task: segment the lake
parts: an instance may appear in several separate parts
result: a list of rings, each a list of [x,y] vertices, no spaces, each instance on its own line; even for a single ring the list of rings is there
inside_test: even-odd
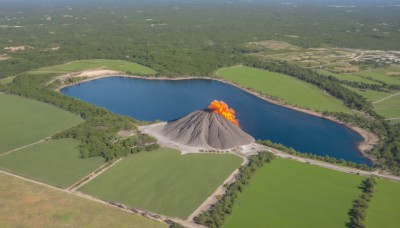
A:
[[[236,116],[242,129],[257,139],[266,139],[292,147],[299,151],[321,155],[325,155],[358,163],[371,164],[369,160],[363,156],[357,148],[358,143],[364,139],[359,134],[342,125],[329,120],[290,109],[268,102],[231,85],[217,81],[201,79],[185,80],[149,80],[136,78],[118,77],[108,77],[82,83],[61,89],[61,93],[104,108],[119,114],[127,115],[139,120],[150,121],[159,120],[168,121],[176,119],[196,110],[207,108],[211,101],[215,99],[224,101],[236,111]]]

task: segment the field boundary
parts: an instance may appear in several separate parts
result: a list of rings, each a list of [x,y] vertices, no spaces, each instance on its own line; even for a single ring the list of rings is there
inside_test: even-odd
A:
[[[97,169],[83,178],[79,180],[66,189],[70,191],[75,191],[92,180],[106,171],[113,166],[120,162],[123,158],[122,157],[117,160],[111,163],[107,163],[101,166]]]
[[[50,136],[48,137],[47,137],[43,139],[38,141],[24,146],[8,151],[4,153],[0,154],[0,158],[2,156],[4,156],[11,153],[18,151],[22,149],[28,148],[34,145],[39,144],[43,142],[47,141],[51,139],[51,136]]]
[[[182,224],[186,227],[193,228],[203,228],[204,226],[199,225],[192,222],[182,220],[178,218],[174,218],[168,217],[164,215],[160,215],[153,212],[146,211],[134,209],[130,209],[122,204],[117,204],[106,201],[77,191],[73,191],[56,187],[51,185],[22,176],[2,170],[0,168],[0,173],[16,178],[35,184],[52,189],[53,190],[59,191],[82,198],[102,204],[111,207],[133,214],[140,215],[149,219],[168,224],[172,223],[170,221],[177,223]]]
[[[400,92],[398,92],[398,93],[390,95],[377,101],[372,102],[372,104],[376,104],[380,102],[384,101],[393,97],[400,95]]]
[[[236,175],[240,174],[239,168],[236,168],[231,174],[228,178],[226,178],[224,182],[219,186],[217,188],[197,209],[191,213],[187,219],[187,221],[188,221],[192,222],[194,217],[195,217],[204,211],[207,211],[211,205],[212,205],[217,201],[216,197],[225,193],[226,189],[225,189],[224,185],[233,183],[236,179]],[[248,161],[247,157],[238,156],[243,158],[243,162],[240,165],[240,167],[245,165]],[[239,155],[232,153],[237,156]]]

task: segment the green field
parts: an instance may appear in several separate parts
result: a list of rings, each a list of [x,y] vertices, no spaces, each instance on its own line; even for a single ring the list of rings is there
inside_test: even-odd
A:
[[[117,209],[63,192],[55,190],[0,173],[0,212],[0,227],[87,227],[135,227],[140,228],[144,227],[155,228],[167,227],[167,225],[140,216],[127,213]]]
[[[75,61],[64,64],[50,67],[42,68],[38,70],[31,71],[28,73],[35,74],[55,73],[60,75],[73,72],[77,72],[85,70],[97,68],[101,68],[119,71],[125,72],[129,72],[144,75],[154,75],[156,72],[150,68],[140,65],[136,63],[122,60],[115,60],[95,59],[87,60]]]
[[[249,185],[241,195],[240,193],[235,203],[232,213],[226,220],[225,227],[344,227],[349,220],[348,212],[352,207],[352,202],[362,193],[358,187],[363,179],[363,177],[343,173],[287,159],[278,158],[271,163],[266,165],[256,172]]]
[[[81,188],[79,190],[106,200],[120,202],[131,207],[143,209],[171,216],[186,218],[208,197],[213,193],[216,189],[241,163],[242,159],[234,155],[210,154],[194,154],[180,155],[180,151],[164,148],[159,151],[147,152],[139,153],[126,158]]]
[[[16,76],[10,76],[12,77],[8,77],[0,80],[0,85],[3,85],[8,84],[12,82]]]
[[[362,76],[350,73],[337,74],[335,73],[329,72],[325,70],[316,70],[320,73],[326,76],[332,76],[340,80],[343,80],[355,82],[360,82],[368,84],[378,84],[380,85],[381,83],[375,81],[369,80]]]
[[[391,95],[394,92],[388,93],[390,92],[384,92],[372,90],[362,89],[354,88],[346,85],[342,85],[345,87],[353,91],[366,98],[371,102],[376,101]]]
[[[391,118],[400,117],[400,95],[398,95],[374,104],[374,108],[377,113],[387,118]]]
[[[388,121],[393,124],[399,124],[400,122],[400,118],[398,119]]]
[[[388,228],[395,228],[400,227],[400,183],[387,180],[380,179],[376,182],[378,183],[375,187],[375,191],[372,199],[369,204],[369,207],[366,214],[366,227],[374,227],[379,228],[383,227]]]
[[[81,123],[83,120],[77,116],[47,104],[32,100],[16,96],[4,94],[0,94],[0,106],[2,110],[0,113],[0,154],[41,140],[67,128]]]
[[[252,89],[252,90],[277,97],[292,105],[309,108],[315,110],[321,111],[344,112],[349,112],[349,111],[340,100],[326,94],[321,90],[314,86],[293,77],[281,74],[258,69],[248,67],[238,66],[219,70],[214,74],[218,77],[232,81],[244,87]]]
[[[16,151],[0,157],[0,168],[15,173],[62,188],[68,187],[93,171],[104,163],[104,158],[99,157],[84,159],[79,158],[80,154],[78,148],[79,142],[72,139],[60,139],[47,141]]]
[[[387,84],[391,84],[396,85],[400,84],[400,79],[396,77],[386,75],[385,71],[386,72],[388,72],[384,69],[377,69],[379,70],[369,71],[364,71],[356,74],[365,77],[374,79],[375,80],[383,82]]]

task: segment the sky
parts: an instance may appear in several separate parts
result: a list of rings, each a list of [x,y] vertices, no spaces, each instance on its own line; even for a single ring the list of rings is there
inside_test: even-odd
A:
[[[300,6],[303,5],[311,5],[326,6],[330,5],[339,6],[348,6],[352,5],[357,6],[361,5],[364,6],[394,6],[392,5],[400,6],[400,0],[0,0],[0,8],[10,5],[24,6],[35,5],[43,5],[47,4],[56,5],[72,5],[76,4],[83,5],[87,5],[93,3],[97,5],[113,5],[113,6],[121,4],[136,5],[161,5],[159,6],[168,5],[193,4],[199,4],[203,5],[212,4],[244,4],[248,5],[255,4],[291,4]]]

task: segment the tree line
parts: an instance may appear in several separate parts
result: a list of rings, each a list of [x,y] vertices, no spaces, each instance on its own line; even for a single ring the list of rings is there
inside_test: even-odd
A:
[[[347,225],[348,227],[353,228],[365,228],[366,226],[365,227],[366,210],[367,210],[369,205],[368,205],[373,196],[374,190],[375,185],[377,184],[376,180],[372,177],[370,177],[362,181],[362,185],[361,186],[362,190],[362,194],[353,202],[353,206],[349,213],[350,215],[350,221]]]
[[[239,193],[243,192],[245,188],[249,183],[255,172],[266,164],[272,162],[276,157],[273,153],[267,152],[262,151],[255,155],[250,156],[247,165],[241,166],[239,169],[239,173],[236,177],[236,180],[232,183],[226,186],[224,186],[226,190],[224,195],[220,196],[217,202],[212,205],[207,211],[203,212],[194,218],[194,220],[197,224],[201,224],[210,227],[221,227],[223,224],[226,217],[231,213],[236,200],[237,200]]]
[[[289,64],[285,61],[279,62],[266,61],[250,56],[245,59],[244,65],[284,74],[294,77],[312,84],[329,93],[333,96],[343,101],[347,107],[361,111],[363,115],[353,115],[342,113],[324,112],[323,114],[333,116],[342,121],[348,123],[352,123],[362,128],[368,129],[378,135],[381,141],[378,145],[373,148],[369,153],[374,155],[377,159],[376,167],[377,167],[389,170],[395,174],[400,174],[400,144],[398,140],[400,136],[400,127],[397,125],[391,125],[381,116],[374,111],[372,104],[360,95],[344,87],[336,79],[324,76],[312,70],[303,68]]]
[[[33,75],[24,73],[15,78],[11,84],[0,86],[0,91],[25,97],[30,98],[47,103],[80,116],[85,121],[79,125],[70,128],[53,136],[53,138],[71,138],[81,141],[80,148],[81,158],[100,156],[104,157],[108,161],[132,153],[143,151],[148,151],[160,147],[155,143],[155,139],[148,136],[140,135],[118,142],[117,133],[122,130],[135,130],[140,122],[130,117],[119,115],[85,102],[66,96],[55,91],[52,87],[46,86],[46,82],[58,75],[52,74],[43,74]]]
[[[286,61],[275,62],[269,61],[265,61],[255,57],[249,57],[245,58],[244,65],[251,67],[258,68],[274,72],[285,74],[299,79],[305,81],[318,87],[321,89],[326,91],[333,96],[343,101],[346,106],[354,109],[366,111],[372,110],[372,105],[365,98],[358,94],[346,88],[342,87],[340,83],[337,81],[322,75],[310,69],[306,69],[298,66],[288,64]]]

